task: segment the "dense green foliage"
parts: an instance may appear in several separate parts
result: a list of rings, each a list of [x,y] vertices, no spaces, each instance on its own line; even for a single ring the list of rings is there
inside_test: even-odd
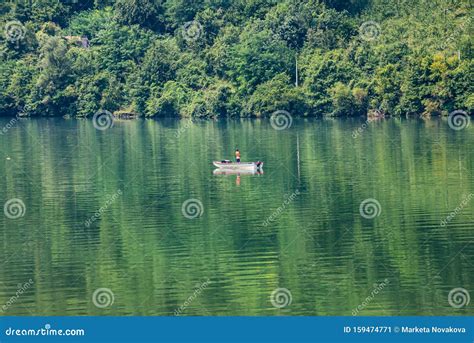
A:
[[[135,113],[144,116],[267,116],[277,110],[288,110],[292,115],[363,116],[371,109],[377,109],[391,115],[421,115],[446,114],[454,110],[474,111],[474,72],[472,31],[473,25],[473,10],[468,0],[281,0],[218,0],[210,1],[182,0],[19,0],[0,4],[0,19],[5,28],[14,21],[21,23],[19,38],[6,29],[0,44],[1,58],[0,73],[0,115],[15,115],[21,107],[22,114],[50,116],[91,116],[99,109]],[[65,36],[88,37],[91,47],[81,46]],[[295,85],[297,63],[298,67],[298,86]]]

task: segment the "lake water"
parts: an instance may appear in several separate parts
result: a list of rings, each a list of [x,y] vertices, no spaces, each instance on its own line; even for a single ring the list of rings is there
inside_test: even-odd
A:
[[[294,120],[291,128],[276,130],[265,120],[206,121],[142,120],[116,121],[111,129],[97,131],[91,120],[33,119],[9,123],[9,119],[0,119],[0,186],[0,205],[5,207],[0,216],[0,315],[403,315],[473,315],[473,300],[460,308],[455,307],[474,295],[474,195],[474,124],[460,131],[451,130],[445,119],[419,120],[387,119],[366,124],[361,120]],[[234,148],[239,147],[243,161],[265,161],[264,174],[214,175],[211,161],[233,157]]]

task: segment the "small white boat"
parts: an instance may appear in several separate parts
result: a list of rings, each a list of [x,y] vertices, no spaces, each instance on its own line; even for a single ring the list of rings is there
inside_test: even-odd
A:
[[[259,162],[241,162],[221,161],[214,161],[213,163],[217,168],[229,170],[261,170],[263,167],[263,162],[257,161]]]

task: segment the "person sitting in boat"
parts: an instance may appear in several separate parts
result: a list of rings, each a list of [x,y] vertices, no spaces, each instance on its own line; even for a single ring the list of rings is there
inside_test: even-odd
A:
[[[240,153],[240,152],[237,148],[235,152],[236,162],[239,163],[240,163],[241,158]]]

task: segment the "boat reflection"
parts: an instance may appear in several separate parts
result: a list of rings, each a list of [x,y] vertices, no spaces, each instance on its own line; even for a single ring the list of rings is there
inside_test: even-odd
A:
[[[264,174],[263,170],[231,170],[219,169],[215,169],[213,172],[214,175],[235,175],[239,176],[244,175],[262,175]]]
[[[220,169],[218,168],[213,171],[213,174],[216,175],[232,176],[236,175],[236,186],[240,186],[241,184],[241,176],[258,175],[263,175],[263,170],[259,169],[251,170],[240,170]]]

